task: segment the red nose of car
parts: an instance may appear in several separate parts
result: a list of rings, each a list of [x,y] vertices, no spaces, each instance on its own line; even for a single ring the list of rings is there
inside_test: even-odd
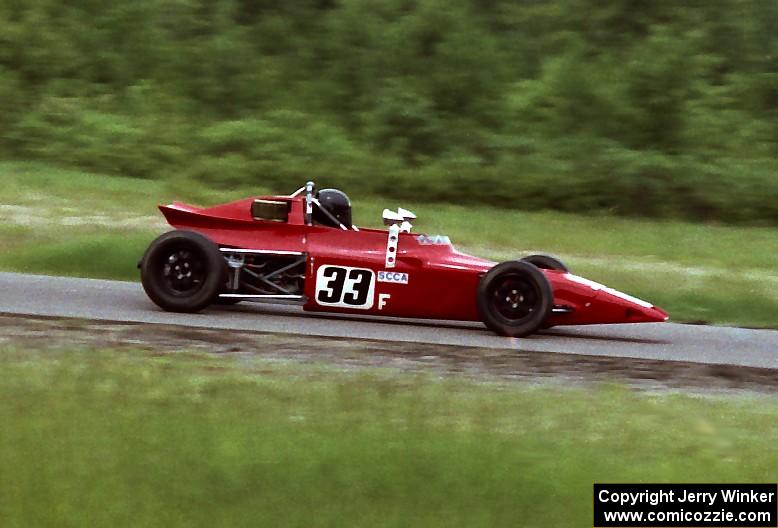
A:
[[[569,273],[550,272],[549,277],[553,282],[557,300],[564,304],[568,303],[571,309],[566,313],[556,313],[550,325],[563,324],[598,324],[664,322],[669,319],[667,312],[643,300],[585,278]]]
[[[644,301],[610,288],[598,291],[593,302],[594,305],[599,305],[604,312],[607,312],[614,321],[621,319],[621,322],[630,323],[655,322],[663,322],[669,319],[668,313],[663,310]]]
[[[638,309],[631,307],[626,309],[626,317],[628,322],[664,322],[669,319],[669,315],[663,310],[657,307],[643,308],[642,307]]]

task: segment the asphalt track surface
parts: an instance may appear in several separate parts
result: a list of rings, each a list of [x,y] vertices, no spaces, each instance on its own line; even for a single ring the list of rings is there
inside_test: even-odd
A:
[[[607,357],[619,357],[732,365],[778,369],[778,331],[663,323],[558,327],[521,339],[496,336],[479,323],[395,319],[308,313],[296,306],[249,303],[228,307],[214,307],[197,314],[176,314],[162,311],[149,301],[139,283],[5,273],[0,273],[0,313],[22,315],[81,318],[105,321],[180,325],[201,328],[281,333],[341,338],[378,340],[415,343],[466,346],[504,350],[551,352]]]

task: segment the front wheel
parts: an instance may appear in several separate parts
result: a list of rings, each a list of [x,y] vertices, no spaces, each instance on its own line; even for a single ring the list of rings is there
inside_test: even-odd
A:
[[[524,337],[537,331],[551,314],[553,306],[553,292],[550,284],[543,273],[535,265],[521,261],[508,261],[495,266],[481,278],[477,293],[477,307],[481,318],[485,325],[497,334],[512,337]]]
[[[534,254],[521,258],[520,261],[528,262],[541,269],[561,271],[568,273],[569,269],[561,260],[553,256],[544,254]]]
[[[200,311],[214,301],[226,280],[226,269],[225,262],[216,244],[201,234],[189,231],[172,231],[162,235],[152,242],[141,261],[141,281],[144,289],[151,300],[166,311],[189,313]]]

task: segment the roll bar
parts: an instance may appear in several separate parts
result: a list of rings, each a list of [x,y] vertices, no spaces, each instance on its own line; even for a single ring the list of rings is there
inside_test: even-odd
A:
[[[315,183],[312,181],[308,181],[305,186],[294,192],[290,197],[295,197],[304,192],[305,194],[305,207],[304,220],[306,225],[313,225],[313,219],[312,217],[314,205],[318,207],[321,211],[335,223],[339,225],[342,230],[350,230],[335,217],[331,213],[321,206],[320,202],[314,197]],[[352,225],[352,229],[355,231],[360,231],[357,227]]]

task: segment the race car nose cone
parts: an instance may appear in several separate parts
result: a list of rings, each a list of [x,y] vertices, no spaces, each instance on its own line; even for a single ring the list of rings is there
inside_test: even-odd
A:
[[[596,299],[600,304],[603,314],[608,313],[608,317],[610,321],[616,322],[621,318],[621,322],[630,323],[661,322],[667,321],[669,317],[665,311],[643,300],[610,288],[604,288],[598,292]]]
[[[559,281],[555,286],[562,290],[566,288],[573,290],[579,295],[586,298],[577,311],[562,317],[567,317],[568,324],[605,324],[655,322],[663,322],[669,320],[668,313],[646,301],[582,277],[567,273],[562,277],[566,282]]]
[[[664,322],[668,320],[669,320],[669,314],[663,310],[657,307],[653,307],[653,313],[652,315],[657,319],[653,319],[657,322]]]
[[[669,315],[663,310],[654,306],[649,307],[637,306],[630,306],[626,308],[626,317],[628,322],[663,322],[669,320]]]

